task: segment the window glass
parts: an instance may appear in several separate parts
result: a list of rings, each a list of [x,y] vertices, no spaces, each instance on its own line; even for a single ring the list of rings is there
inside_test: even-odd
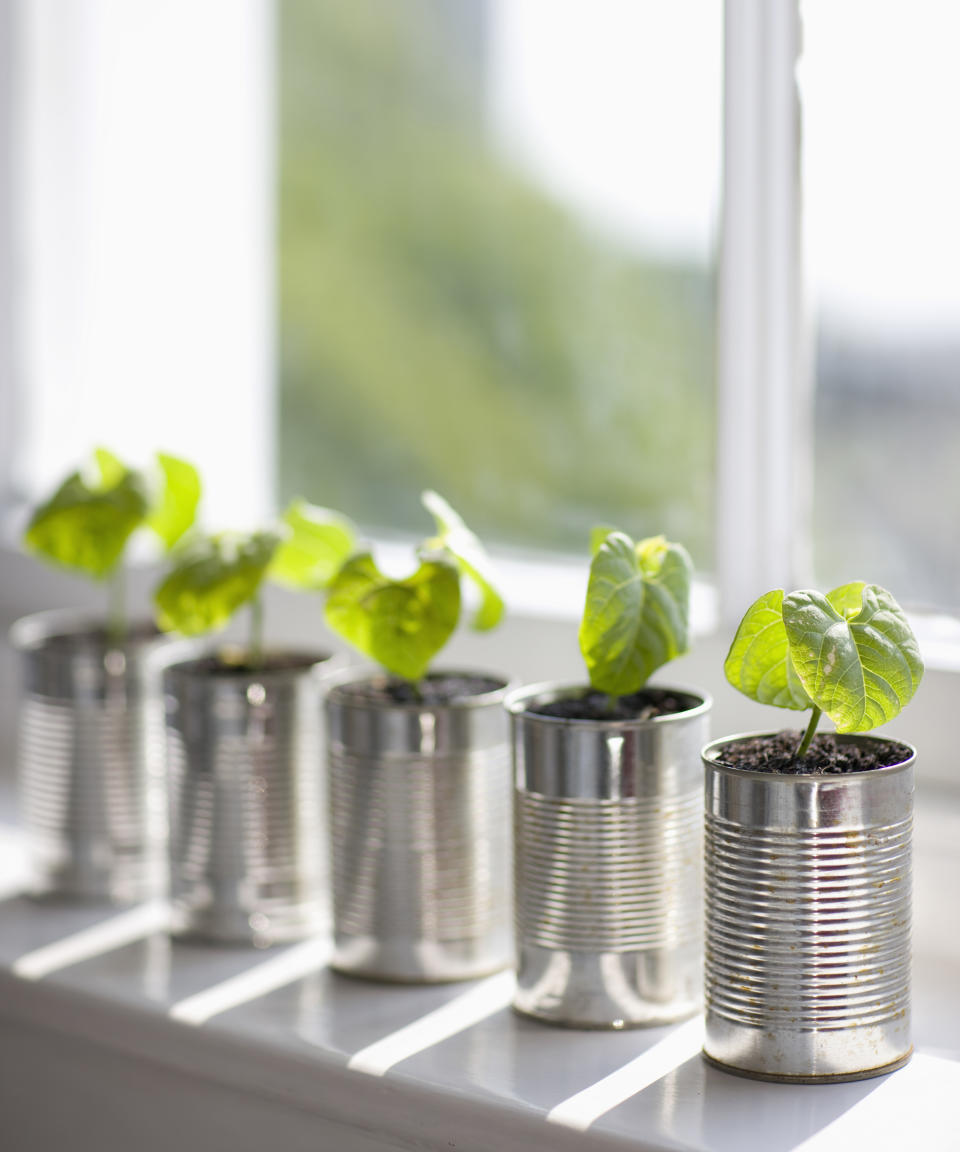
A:
[[[348,510],[369,528],[423,530],[418,492],[429,485],[443,492],[477,530],[504,543],[583,552],[591,525],[610,521],[636,533],[664,531],[687,542],[703,567],[711,557],[713,424],[712,233],[716,198],[720,116],[721,7],[712,0],[648,0],[282,0],[280,11],[280,490]]]
[[[888,585],[900,599],[919,607],[957,607],[960,564],[960,226],[960,164],[956,152],[956,110],[960,105],[960,71],[956,66],[956,46],[960,37],[960,7],[931,0],[877,4],[871,0],[807,0],[804,6],[804,56],[801,73],[804,116],[807,259],[816,324],[815,496],[814,539],[818,580],[826,584],[862,578]]]

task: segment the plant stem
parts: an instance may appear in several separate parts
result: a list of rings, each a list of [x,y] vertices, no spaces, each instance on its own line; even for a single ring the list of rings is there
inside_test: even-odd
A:
[[[108,586],[108,609],[107,638],[111,646],[117,646],[123,642],[126,630],[126,570],[122,560],[117,566]]]
[[[607,710],[610,715],[612,715],[616,712],[619,698],[616,694],[607,694]]]
[[[794,759],[800,759],[806,754],[812,741],[814,735],[822,713],[820,708],[814,706],[812,712],[811,718],[800,744],[795,754]]]
[[[250,627],[250,634],[248,650],[248,662],[252,670],[260,670],[263,658],[263,610],[261,598],[257,596],[251,602]]]

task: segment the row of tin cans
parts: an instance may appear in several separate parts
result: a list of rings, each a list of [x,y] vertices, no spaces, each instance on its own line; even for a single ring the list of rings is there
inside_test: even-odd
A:
[[[791,1081],[854,1078],[894,1068],[909,1056],[910,821],[914,762],[847,777],[778,777],[731,769],[707,742],[710,700],[686,691],[681,711],[645,720],[569,720],[530,709],[583,691],[544,685],[510,691],[500,680],[449,704],[391,700],[382,678],[362,676],[310,654],[255,671],[225,667],[192,650],[135,637],[115,646],[101,633],[35,617],[19,623],[12,638],[24,655],[25,685],[21,729],[21,788],[40,891],[126,902],[152,895],[167,876],[175,935],[266,945],[332,929],[335,967],[360,976],[399,981],[443,981],[476,977],[517,963],[516,1010],[552,1023],[604,1029],[663,1024],[695,1014],[702,1006],[706,955],[706,1055],[722,1067]]]

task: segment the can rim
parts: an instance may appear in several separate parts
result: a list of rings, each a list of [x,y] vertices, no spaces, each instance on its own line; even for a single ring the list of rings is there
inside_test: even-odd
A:
[[[649,686],[691,697],[700,702],[693,707],[679,712],[669,713],[645,719],[627,719],[613,720],[560,717],[528,712],[529,704],[539,697],[547,697],[546,702],[565,698],[592,690],[590,685],[579,682],[544,681],[520,687],[509,693],[505,701],[505,708],[513,716],[528,716],[536,722],[554,726],[572,726],[587,730],[634,729],[677,722],[702,715],[711,709],[713,701],[709,694],[700,689],[676,685],[654,684]]]
[[[8,641],[13,649],[20,652],[37,651],[49,642],[59,639],[92,639],[99,633],[106,633],[108,621],[104,615],[93,610],[66,608],[56,608],[26,615],[15,620],[8,630]],[[153,620],[148,617],[139,616],[127,621],[128,633],[123,642],[149,647],[166,640],[168,636],[157,628]]]
[[[467,678],[474,677],[497,682],[499,687],[476,695],[456,697],[442,703],[420,702],[415,701],[403,702],[373,697],[357,698],[348,691],[351,687],[390,679],[389,674],[374,666],[364,665],[351,665],[330,677],[327,698],[328,702],[340,707],[349,707],[367,710],[420,713],[454,708],[458,710],[488,707],[502,702],[516,683],[499,673],[471,668],[443,668],[432,670],[431,675],[449,675]]]
[[[914,764],[917,758],[916,747],[904,740],[875,735],[871,732],[857,733],[830,733],[843,743],[882,743],[899,745],[907,749],[910,755],[894,764],[850,772],[788,773],[750,769],[718,759],[723,746],[743,739],[756,739],[779,735],[780,730],[769,731],[751,731],[733,734],[711,740],[701,749],[701,759],[706,767],[729,772],[741,777],[768,781],[801,782],[825,782],[850,781],[901,772]]]
[[[281,655],[301,662],[281,667],[254,669],[242,667],[211,667],[206,663],[211,657],[216,658],[218,650],[194,649],[189,658],[177,660],[166,665],[163,670],[165,677],[170,676],[191,682],[211,682],[240,685],[251,682],[265,682],[270,683],[294,679],[327,671],[336,657],[332,651],[286,646],[266,649],[267,658]],[[185,647],[191,642],[185,641]]]

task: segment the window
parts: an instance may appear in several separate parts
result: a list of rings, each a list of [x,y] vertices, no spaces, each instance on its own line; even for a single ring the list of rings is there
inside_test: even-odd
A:
[[[728,103],[728,170],[735,135],[753,132],[753,155],[790,185],[794,0],[706,0],[568,0],[169,0],[92,0],[65,13],[52,0],[13,0],[2,7],[0,258],[0,409],[4,499],[31,497],[100,438],[140,456],[157,445],[197,457],[211,477],[213,526],[263,515],[275,456],[281,499],[297,493],[350,510],[369,530],[422,528],[417,491],[435,485],[490,539],[582,554],[588,528],[599,519],[687,540],[701,571],[714,571],[734,617],[751,595],[778,582],[876,577],[909,603],[956,610],[958,456],[957,231],[951,218],[959,179],[949,143],[958,85],[948,56],[957,20],[947,4],[805,1],[802,60],[805,232],[815,337],[816,401],[804,395],[789,338],[774,350],[737,339],[728,313],[714,339],[714,223],[719,165],[721,51],[745,98]],[[796,204],[748,165],[730,203],[739,204],[754,249],[740,247],[728,216],[724,253],[734,287],[752,283],[753,336],[790,329],[792,253],[764,242],[789,235]],[[275,437],[270,400],[270,122],[273,79],[278,93],[279,433]],[[236,432],[209,436],[226,411]],[[797,473],[795,492],[781,499],[780,483]],[[722,364],[715,406],[714,359]]]
[[[916,606],[957,610],[960,560],[960,245],[960,167],[954,146],[960,79],[955,62],[960,10],[934,0],[879,4],[850,0],[841,5],[805,0],[802,78],[805,149],[805,208],[811,303],[816,322],[815,557],[818,579],[829,585],[866,574]]]
[[[0,494],[8,504],[29,501],[48,489],[97,444],[108,444],[129,460],[145,462],[156,448],[194,458],[203,466],[211,523],[243,524],[267,515],[273,501],[272,370],[272,6],[265,0],[91,0],[65,5],[55,0],[8,0],[0,5],[0,280],[9,294],[0,296],[0,418],[10,413],[16,431],[0,430],[0,447],[11,450],[0,471]]]
[[[583,553],[591,526],[610,521],[636,533],[665,532],[688,543],[700,568],[711,567],[713,526],[713,236],[719,165],[721,12],[714,0],[552,2],[548,0],[282,0],[280,17],[280,492],[342,507],[370,527],[421,530],[424,520],[416,496],[425,486],[441,489],[477,530],[504,543]]]

